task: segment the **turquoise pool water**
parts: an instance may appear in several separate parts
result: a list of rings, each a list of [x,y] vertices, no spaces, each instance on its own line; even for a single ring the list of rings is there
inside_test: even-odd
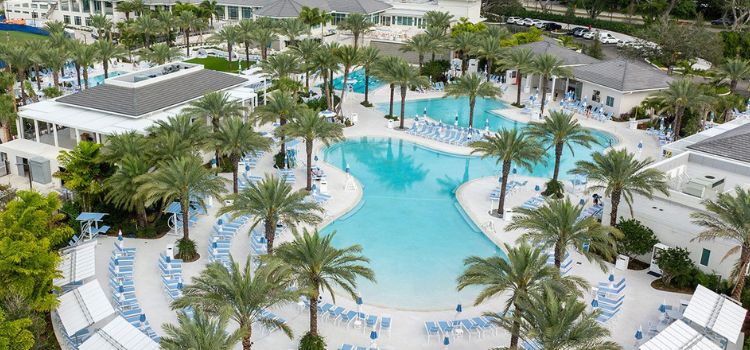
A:
[[[105,79],[103,73],[102,75],[98,75],[93,77],[90,77],[88,81],[89,83],[89,87],[92,87],[100,85],[104,82]],[[125,74],[125,72],[116,71],[112,71],[108,73],[108,77],[110,78]]]
[[[470,304],[477,293],[477,288],[457,293],[455,280],[463,270],[463,259],[471,255],[488,256],[495,254],[504,256],[503,252],[488,239],[462,211],[455,198],[455,190],[463,183],[476,178],[499,175],[499,169],[494,160],[446,154],[402,140],[375,138],[360,138],[332,145],[324,151],[324,160],[344,170],[349,165],[351,174],[364,186],[363,198],[357,207],[323,229],[324,233],[338,231],[333,243],[341,247],[360,243],[376,274],[377,284],[361,281],[359,289],[365,303],[402,309],[421,310],[452,309],[457,303]],[[567,149],[562,162],[563,175],[572,168],[574,160]],[[532,173],[539,176],[549,176],[551,165],[538,165]],[[589,158],[592,151],[578,147],[574,150],[577,159]],[[530,174],[522,169],[518,169],[519,174]],[[601,139],[607,136],[602,133],[596,133]]]
[[[416,115],[422,116],[426,108],[429,117],[435,120],[440,120],[447,124],[453,125],[455,120],[455,116],[459,115],[459,126],[468,127],[469,111],[468,97],[462,97],[456,98],[448,97],[446,98],[424,99],[407,101],[405,105],[405,117],[412,118]],[[475,105],[474,122],[474,128],[483,129],[488,121],[491,129],[495,130],[503,127],[507,128],[511,128],[518,124],[517,122],[504,118],[489,111],[507,108],[506,104],[499,100],[492,99],[478,98]],[[377,103],[377,108],[384,113],[388,113],[389,107],[389,102]],[[399,115],[400,111],[400,104],[398,98],[394,103],[394,114]]]
[[[354,71],[350,73],[348,78],[347,85],[351,84],[353,88],[355,93],[364,93],[365,85],[365,80],[364,69],[360,69]],[[378,88],[384,84],[376,78],[370,75],[369,80],[369,90],[370,92]],[[334,90],[341,90],[343,85],[343,76],[333,79]],[[356,83],[352,84],[351,83],[352,80],[356,80]]]

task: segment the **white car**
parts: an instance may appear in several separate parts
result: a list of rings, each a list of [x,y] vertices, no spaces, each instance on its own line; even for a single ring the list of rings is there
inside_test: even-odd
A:
[[[544,23],[544,21],[536,19],[533,19],[531,25],[529,26],[533,26],[537,27],[542,23]]]
[[[506,24],[518,24],[520,20],[521,22],[522,20],[522,19],[518,17],[508,17],[506,20]]]
[[[600,32],[599,35],[599,41],[604,44],[617,44],[620,40],[611,35],[610,33],[606,32]]]
[[[549,22],[548,21],[544,21],[541,20],[537,21],[536,22],[534,25],[535,27],[539,29],[543,29],[544,25]]]
[[[518,22],[516,22],[525,26],[530,26],[534,24],[534,20],[530,18],[526,18],[521,21]]]
[[[618,48],[622,48],[625,47],[630,46],[631,42],[630,40],[624,39],[619,39],[616,45]]]
[[[592,30],[591,30],[587,32],[582,36],[584,39],[591,40],[598,34],[598,31]]]

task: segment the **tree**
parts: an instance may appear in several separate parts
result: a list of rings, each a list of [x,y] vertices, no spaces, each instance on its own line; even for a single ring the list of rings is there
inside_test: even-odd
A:
[[[515,128],[511,129],[507,129],[503,128],[493,135],[485,136],[484,140],[478,140],[469,144],[472,149],[472,154],[479,153],[482,158],[493,157],[497,158],[496,164],[502,164],[502,172],[501,191],[499,199],[498,208],[496,214],[500,217],[504,217],[504,205],[506,193],[507,182],[511,169],[513,163],[531,171],[536,163],[542,160],[544,152],[543,148],[532,138],[526,133]]]
[[[279,33],[289,39],[289,46],[294,47],[296,46],[298,41],[297,39],[301,36],[305,34],[309,34],[310,30],[308,26],[304,22],[298,18],[291,18],[280,21],[279,26]]]
[[[452,37],[450,45],[451,48],[456,51],[458,55],[461,60],[461,69],[462,75],[466,74],[469,53],[476,44],[476,35],[471,32],[462,32]]]
[[[144,193],[137,189],[141,184],[140,179],[149,172],[152,166],[141,153],[125,155],[118,163],[117,170],[109,177],[104,180],[104,186],[107,190],[105,196],[105,200],[112,204],[117,208],[137,213],[137,222],[140,229],[149,226],[146,210],[144,204],[145,198]]]
[[[345,45],[337,48],[334,53],[339,63],[344,66],[342,87],[340,97],[341,101],[337,108],[338,115],[343,115],[342,109],[343,103],[345,97],[345,93],[347,89],[347,85],[349,73],[353,66],[359,63],[360,54],[356,46],[351,46]]]
[[[311,30],[313,26],[321,25],[321,40],[323,37],[323,24],[325,23],[323,17],[326,11],[321,12],[320,8],[312,8],[305,6],[303,6],[299,14],[299,19],[304,23],[305,23]]]
[[[655,260],[661,271],[662,272],[661,279],[664,284],[668,286],[676,279],[682,282],[693,274],[695,270],[694,262],[690,258],[690,253],[687,249],[679,247],[675,247],[660,251]]]
[[[603,190],[605,196],[610,198],[611,203],[610,226],[616,226],[618,208],[621,201],[624,197],[633,217],[632,202],[634,193],[652,200],[654,191],[659,191],[665,195],[669,194],[664,172],[654,168],[646,168],[654,162],[649,158],[642,161],[635,159],[635,155],[624,150],[611,149],[604,154],[598,152],[592,153],[592,161],[576,161],[576,167],[569,173],[583,176],[594,183],[588,187],[587,194]]]
[[[566,146],[570,150],[572,155],[574,155],[573,145],[580,145],[590,149],[592,144],[598,144],[598,142],[589,129],[582,127],[572,113],[568,113],[563,111],[552,111],[545,118],[543,122],[532,122],[528,130],[529,135],[538,139],[547,145],[546,149],[554,148],[555,159],[553,176],[550,182],[557,184],[562,154]]]
[[[184,112],[196,118],[200,118],[211,124],[213,134],[219,133],[220,124],[222,119],[232,117],[238,117],[242,116],[245,110],[240,101],[233,98],[226,92],[214,91],[216,92],[209,92],[199,99],[190,103],[184,110]],[[220,163],[220,149],[216,146],[214,155],[218,166]]]
[[[582,5],[591,19],[593,20],[597,18],[600,14],[610,6],[610,1],[606,0],[582,0]]]
[[[738,82],[750,78],[750,61],[740,58],[729,58],[721,65],[720,65],[716,71],[716,75],[715,79],[719,82],[723,80],[728,80],[729,82],[731,92],[736,93]]]
[[[442,35],[446,35],[451,23],[453,19],[453,15],[448,12],[434,11],[427,11],[423,16],[423,20],[427,29],[430,30],[430,29],[434,30]]]
[[[192,155],[199,156],[197,151],[205,146],[209,138],[210,131],[206,125],[205,120],[200,120],[193,121],[193,116],[186,113],[181,113],[163,120],[157,120],[153,126],[148,129],[150,136],[148,140],[148,154],[151,159],[157,161],[176,158],[185,155]]]
[[[276,33],[274,28],[262,27],[257,27],[251,33],[252,41],[256,43],[261,53],[261,59],[265,61],[268,57],[268,50],[273,41],[278,40],[278,36]]]
[[[59,21],[53,21],[49,20],[44,22],[44,24],[43,29],[50,33],[50,34],[63,33],[66,26],[65,22]]]
[[[167,45],[171,47],[173,44],[174,35],[174,31],[179,25],[177,17],[171,12],[167,10],[157,10],[154,15],[157,20],[159,21],[160,25],[158,29],[159,33],[163,36]]]
[[[253,222],[250,231],[260,224],[263,224],[263,229],[266,240],[268,255],[273,255],[274,249],[273,245],[278,224],[283,224],[289,227],[294,227],[300,223],[311,224],[317,224],[322,220],[318,214],[324,211],[317,203],[306,201],[307,192],[302,190],[296,191],[283,179],[267,175],[263,180],[251,183],[248,187],[237,194],[230,194],[227,198],[233,201],[232,204],[223,207],[219,210],[220,214],[230,213],[234,218],[245,215],[252,217]]]
[[[193,31],[198,31],[202,30],[205,26],[205,22],[201,18],[197,17],[193,11],[183,11],[179,13],[177,19],[177,23],[184,33],[186,49],[186,56],[190,57],[190,36]]]
[[[399,50],[405,52],[416,52],[418,59],[418,64],[420,72],[421,72],[423,65],[425,54],[435,51],[435,47],[439,44],[429,35],[424,33],[419,34],[415,35],[405,41]]]
[[[143,0],[130,0],[133,4],[133,11],[136,15],[140,17],[150,9],[148,7]]]
[[[617,252],[626,255],[633,259],[638,256],[646,254],[652,251],[654,245],[659,242],[654,232],[648,227],[644,225],[639,221],[635,219],[631,219],[627,220],[621,220],[616,226],[624,236],[617,241]]]
[[[394,106],[395,78],[398,70],[402,63],[402,59],[394,56],[384,56],[374,65],[374,75],[380,79],[380,80],[388,83],[390,92],[388,117],[394,117],[394,111],[393,104]]]
[[[258,66],[261,68],[262,72],[278,82],[281,80],[290,80],[296,82],[293,78],[293,75],[299,73],[301,70],[302,63],[299,57],[296,55],[288,53],[283,53],[275,55],[268,58],[264,61],[259,62]]]
[[[469,73],[463,75],[455,80],[453,84],[449,84],[446,89],[446,96],[450,96],[457,97],[464,96],[468,97],[469,103],[469,128],[473,128],[475,106],[477,98],[495,98],[501,96],[502,92],[495,85],[485,79],[477,73]]]
[[[589,262],[595,261],[605,272],[607,268],[604,261],[614,259],[616,252],[616,238],[621,237],[621,233],[614,227],[600,225],[592,215],[579,220],[584,207],[583,205],[574,205],[569,198],[565,199],[551,199],[546,201],[544,205],[536,209],[532,209],[520,207],[515,209],[516,213],[512,221],[506,228],[510,230],[522,229],[526,232],[519,238],[519,242],[526,241],[553,251],[555,265],[559,270],[568,249],[572,249],[586,257]]]
[[[306,191],[312,190],[312,165],[313,161],[312,157],[314,141],[318,140],[328,147],[333,142],[344,140],[342,124],[328,122],[325,117],[319,115],[317,111],[305,108],[300,110],[291,121],[282,128],[277,129],[280,134],[294,138],[300,138],[304,140],[306,152],[307,178]]]
[[[264,264],[254,271],[250,256],[246,259],[244,268],[240,268],[239,264],[230,257],[229,268],[217,262],[209,264],[198,277],[193,278],[192,283],[184,288],[183,295],[172,304],[172,308],[183,308],[189,306],[213,314],[229,315],[240,327],[239,331],[242,336],[242,345],[244,350],[250,350],[252,345],[253,324],[256,323],[268,329],[279,328],[291,339],[292,332],[288,325],[280,320],[263,316],[266,309],[276,306],[286,304],[296,300],[296,292],[287,289],[291,284],[288,271],[275,262]]]
[[[140,16],[134,21],[132,25],[136,32],[142,35],[146,48],[151,48],[151,37],[159,31],[161,24],[157,19],[150,16]]]
[[[253,113],[253,117],[261,124],[268,124],[275,123],[278,119],[282,128],[300,107],[293,96],[289,93],[281,90],[277,90],[270,93],[266,104],[257,107]],[[285,139],[282,134],[280,149],[280,153],[285,160],[286,153]]]
[[[125,18],[126,22],[130,22],[130,13],[135,11],[134,10],[134,3],[131,1],[118,1],[116,4],[115,9],[116,11],[121,12],[125,15]]]
[[[700,57],[717,64],[722,58],[722,41],[715,32],[709,30],[703,25],[685,26],[669,20],[662,18],[641,31],[638,36],[654,44],[643,44],[637,54],[663,63],[671,74],[674,67],[678,61]]]
[[[63,68],[67,62],[68,58],[68,54],[64,48],[49,48],[38,53],[43,65],[51,71],[53,79],[53,83],[55,87],[59,86],[59,80],[60,72]]]
[[[2,309],[0,309],[0,350],[29,350],[34,346],[35,340],[34,335],[28,328],[32,325],[32,321],[28,318],[24,318],[12,320],[6,320],[6,316]]]
[[[42,83],[40,64],[44,63],[43,62],[41,57],[41,53],[47,49],[48,44],[43,41],[39,40],[33,40],[29,41],[25,44],[31,52],[31,56],[29,58],[29,64],[33,69],[37,87],[37,90],[41,90],[41,81]],[[27,89],[31,94],[33,91],[33,87],[32,89]]]
[[[104,170],[102,166],[100,152],[101,144],[85,141],[80,141],[76,147],[69,151],[64,150],[60,152],[57,158],[60,164],[61,169],[53,175],[65,183],[65,187],[75,193],[83,211],[92,211],[94,201],[103,191],[102,181],[105,176]]]
[[[356,295],[357,279],[363,279],[375,282],[375,272],[369,268],[369,259],[362,255],[362,246],[355,245],[337,249],[332,242],[335,236],[335,231],[327,235],[322,235],[316,230],[310,232],[303,228],[302,235],[295,233],[294,241],[285,243],[279,246],[275,257],[284,263],[289,270],[292,278],[296,283],[299,289],[309,299],[310,321],[310,327],[309,334],[318,335],[317,318],[319,296],[325,291],[329,292],[335,304],[335,295],[332,288],[338,288],[354,299]]]
[[[214,17],[218,17],[222,15],[223,7],[220,7],[216,0],[203,0],[199,5],[200,8],[204,10],[208,17],[210,21],[210,27],[213,28],[214,26]]]
[[[705,211],[691,213],[694,223],[705,229],[692,240],[703,241],[721,239],[733,242],[734,246],[724,255],[723,260],[739,252],[740,256],[731,277],[735,278],[735,285],[732,291],[732,297],[740,301],[745,283],[745,272],[750,264],[750,192],[738,186],[733,193],[719,193],[716,199],[704,201]]]
[[[305,90],[309,92],[309,81],[310,71],[316,67],[311,64],[313,58],[321,48],[321,46],[319,42],[310,38],[306,38],[298,42],[292,49],[300,58],[302,62],[304,70],[305,76]]]
[[[111,19],[105,15],[99,14],[94,14],[90,16],[90,24],[97,32],[98,38],[96,39],[102,40],[106,35],[107,40],[111,40],[111,32],[113,25],[113,23]]]
[[[229,318],[221,313],[218,317],[213,317],[200,309],[196,309],[192,317],[190,317],[183,312],[178,312],[177,317],[178,325],[166,324],[162,326],[167,336],[161,338],[160,347],[165,350],[179,350],[183,349],[200,350],[231,350],[241,340],[243,336],[241,328],[236,330],[229,335],[226,330]]]
[[[18,116],[17,112],[15,110],[15,102],[13,98],[7,95],[0,95],[0,128],[2,131],[2,141],[3,143],[11,141],[12,137],[10,130],[13,123],[17,120]]]
[[[686,110],[698,107],[706,98],[699,84],[687,78],[674,81],[668,83],[668,88],[651,95],[648,99],[654,103],[661,105],[658,111],[659,113],[672,112],[674,117],[673,124],[673,134],[674,140],[678,140],[680,136],[680,132],[682,127],[682,119]]]
[[[200,158],[190,155],[185,155],[163,161],[158,164],[156,170],[137,179],[141,183],[139,189],[144,197],[147,206],[159,201],[167,203],[177,200],[180,204],[183,235],[180,246],[187,246],[191,241],[189,235],[189,224],[191,203],[195,203],[205,210],[206,206],[204,199],[208,196],[218,197],[225,191],[223,178],[217,176],[210,170],[202,166]],[[188,260],[196,258],[196,251],[179,249],[179,257]]]
[[[324,87],[323,90],[326,100],[328,110],[334,110],[331,85],[332,75],[339,70],[339,61],[337,56],[336,56],[331,48],[324,46],[313,57],[311,63],[313,66],[318,68],[318,77],[322,78]]]
[[[11,45],[0,51],[0,57],[7,65],[7,69],[16,71],[17,80],[21,83],[20,87],[22,103],[25,104],[27,95],[23,83],[26,79],[26,71],[31,62],[30,58],[32,54],[28,46],[24,45]]]
[[[485,35],[480,37],[475,48],[472,51],[476,56],[486,60],[487,80],[493,72],[493,62],[494,62],[504,56],[506,52],[506,48],[501,45],[501,37],[490,35]]]
[[[339,22],[338,27],[341,30],[346,30],[351,32],[353,36],[354,42],[353,46],[355,51],[357,50],[360,36],[370,31],[374,24],[370,21],[369,17],[361,13],[354,12],[347,14],[343,21]]]
[[[491,298],[502,295],[509,295],[502,314],[507,314],[513,309],[509,330],[511,335],[510,348],[516,349],[520,335],[521,317],[524,313],[523,303],[530,300],[533,295],[543,292],[546,287],[552,287],[562,292],[574,291],[577,285],[584,288],[588,285],[584,280],[578,277],[561,277],[556,269],[547,264],[547,255],[524,242],[515,247],[505,244],[505,250],[507,254],[507,260],[498,256],[483,258],[476,256],[469,257],[464,260],[465,270],[458,278],[458,287],[459,291],[471,286],[479,286],[483,287],[473,304],[478,305]]]
[[[144,59],[157,65],[161,65],[176,60],[182,56],[180,49],[175,47],[171,47],[164,43],[159,43],[151,46],[150,49],[145,49],[143,53],[141,54]]]
[[[107,40],[100,39],[92,44],[95,48],[97,52],[98,59],[102,61],[105,79],[108,78],[109,66],[110,60],[115,59],[119,59],[124,58],[126,53],[125,49],[119,45]]]
[[[595,36],[592,41],[592,44],[584,46],[582,50],[584,54],[597,59],[603,59],[604,55],[601,42],[597,36]]]
[[[220,44],[226,44],[228,56],[227,55],[228,62],[228,66],[230,70],[232,66],[233,52],[235,45],[242,41],[241,33],[236,26],[227,25],[213,35],[209,38],[209,42]]]
[[[213,139],[216,148],[220,154],[228,157],[232,169],[233,179],[233,193],[238,193],[238,163],[244,154],[256,154],[261,151],[269,150],[271,142],[269,138],[265,137],[254,131],[251,124],[243,122],[242,119],[236,116],[231,116],[223,120],[219,128],[218,132],[214,133]]]
[[[364,71],[365,80],[364,95],[365,98],[362,105],[369,106],[370,104],[369,99],[369,83],[373,68],[378,61],[380,57],[380,50],[373,46],[363,47],[363,48],[359,50],[359,56],[358,60],[360,65],[363,67]]]
[[[424,76],[420,75],[420,72],[415,68],[402,59],[399,59],[397,64],[389,76],[392,80],[390,82],[400,87],[401,98],[400,117],[399,129],[405,129],[404,123],[405,121],[405,101],[407,92],[411,86],[422,87],[429,85],[428,79]]]
[[[535,55],[530,49],[526,48],[520,49],[516,48],[509,51],[505,57],[501,61],[502,65],[508,68],[516,68],[516,82],[517,88],[516,105],[520,106],[521,88],[523,72],[528,70],[531,63],[534,59]]]
[[[545,101],[547,92],[548,82],[552,76],[563,77],[571,76],[572,72],[569,68],[565,67],[565,62],[561,59],[554,55],[545,53],[546,54],[537,55],[531,62],[529,66],[532,73],[540,75],[542,78],[542,85],[541,89],[542,91],[540,113],[544,114]]]
[[[96,47],[77,41],[73,41],[70,50],[72,58],[75,62],[78,79],[78,86],[81,87],[81,76],[83,80],[83,85],[87,90],[89,87],[89,82],[88,67],[92,66],[98,59],[97,57],[98,53]]]

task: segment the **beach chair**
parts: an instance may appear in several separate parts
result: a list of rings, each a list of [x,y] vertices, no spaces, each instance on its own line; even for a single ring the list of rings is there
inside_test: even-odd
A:
[[[345,313],[342,313],[338,320],[339,324],[341,325],[348,326],[350,322],[352,322],[358,315],[359,314],[355,311],[351,310]]]
[[[428,345],[432,336],[435,336],[436,338],[440,336],[440,329],[436,323],[432,321],[425,321],[424,326],[425,324],[425,328],[427,339],[427,341]]]
[[[392,323],[392,319],[389,315],[384,315],[381,319],[380,321],[379,328],[381,332],[382,333],[387,331],[390,338]]]
[[[477,327],[482,330],[483,334],[484,333],[491,331],[496,335],[497,334],[497,330],[495,326],[490,322],[484,318],[482,317],[473,317],[472,319],[471,317],[471,322]]]
[[[367,329],[375,329],[378,321],[378,316],[374,315],[368,315],[366,319],[364,324]]]
[[[340,306],[333,309],[329,309],[326,316],[327,316],[329,321],[335,321],[345,310],[345,308]]]
[[[623,291],[626,286],[625,280],[623,277],[622,279],[610,287],[610,284],[605,282],[599,282],[598,287],[598,292],[601,293],[618,294]]]
[[[458,320],[454,322],[454,328],[455,326],[459,326],[461,327],[466,331],[469,336],[470,339],[471,337],[474,333],[477,337],[481,337],[481,330],[479,326],[473,323],[467,319],[461,319],[463,320]]]

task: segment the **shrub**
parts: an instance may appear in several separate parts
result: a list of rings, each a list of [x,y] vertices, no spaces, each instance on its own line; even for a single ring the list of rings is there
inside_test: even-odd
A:
[[[598,59],[602,59],[604,56],[602,49],[601,43],[598,39],[594,39],[592,43],[592,44],[584,46],[583,53],[594,58]]]
[[[327,99],[323,96],[317,99],[313,99],[309,100],[306,104],[310,109],[317,110],[325,110],[328,108],[327,105]],[[334,106],[338,104],[340,100],[339,95],[338,97],[335,93],[334,95],[333,104]]]
[[[617,241],[617,248],[619,253],[626,255],[632,258],[636,256],[645,254],[651,251],[654,245],[659,242],[654,233],[650,228],[644,225],[640,221],[633,219],[625,220],[621,218],[621,221],[616,226],[623,234],[623,238]]]
[[[318,335],[314,335],[308,332],[301,338],[300,343],[299,350],[326,350],[326,345],[325,340],[322,336]]]
[[[545,184],[545,190],[541,193],[543,196],[550,197],[550,196],[554,198],[559,199],[563,198],[564,186],[560,181],[551,180]]]
[[[274,166],[278,169],[283,169],[285,166],[284,162],[285,160],[285,156],[283,153],[279,152],[275,155],[274,156]]]
[[[185,260],[186,261],[194,261],[198,259],[198,254],[196,249],[196,245],[194,241],[189,239],[179,239],[177,242],[178,253],[176,254],[176,258]]]
[[[662,272],[661,280],[666,285],[672,285],[674,281],[677,287],[685,287],[691,283],[690,278],[696,269],[694,263],[689,257],[690,253],[686,248],[675,247],[662,251],[656,258],[657,263]]]
[[[51,98],[55,98],[63,95],[62,91],[59,88],[52,86],[42,89],[44,96],[51,99]]]
[[[421,75],[432,77],[433,82],[441,81],[443,82],[447,81],[444,73],[450,68],[450,63],[446,60],[434,60],[436,61],[431,61],[424,64],[421,71]]]

